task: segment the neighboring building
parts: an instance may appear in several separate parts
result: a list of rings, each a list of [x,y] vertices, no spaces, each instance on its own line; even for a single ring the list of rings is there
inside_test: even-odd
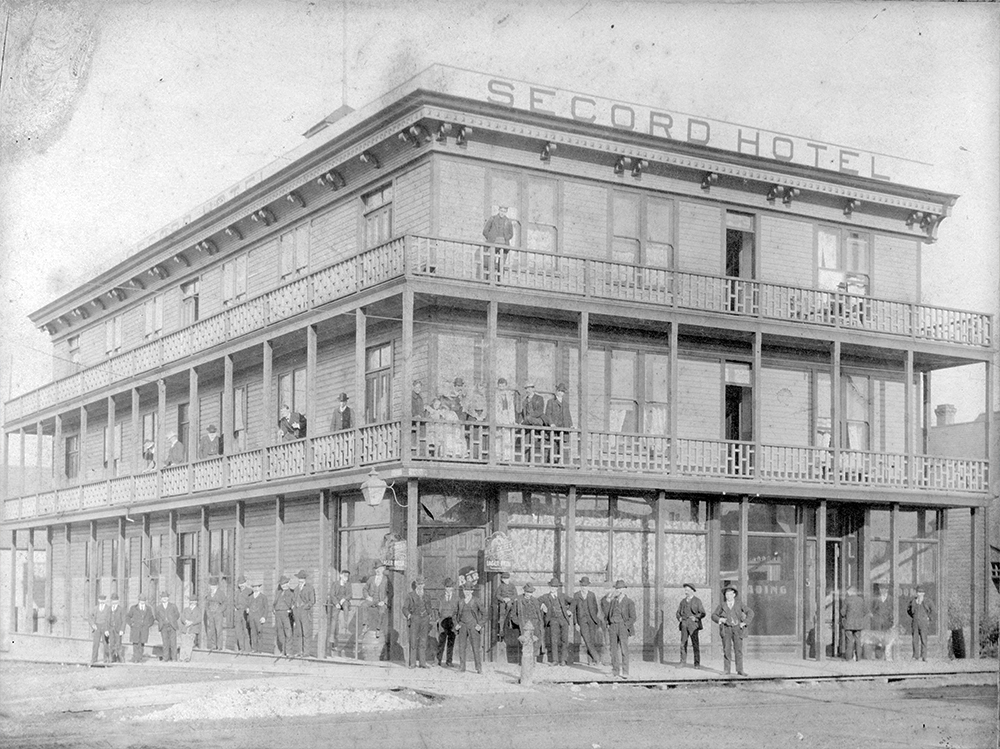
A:
[[[560,577],[569,592],[585,574],[601,589],[625,578],[639,609],[635,648],[649,657],[675,658],[675,610],[683,582],[694,582],[707,606],[731,580],[757,612],[749,647],[824,658],[839,651],[839,603],[848,586],[890,585],[901,616],[916,584],[943,601],[945,549],[969,543],[945,532],[946,509],[956,508],[979,524],[989,496],[986,457],[935,457],[927,451],[928,380],[938,369],[992,361],[993,316],[922,304],[919,254],[957,197],[888,181],[880,156],[766,132],[679,115],[437,66],[369,106],[317,125],[302,146],[148,240],[137,252],[31,316],[50,332],[60,365],[53,383],[6,403],[6,455],[33,434],[52,444],[54,490],[28,495],[7,479],[2,525],[17,588],[3,610],[9,626],[84,637],[86,612],[99,591],[117,590],[130,602],[138,591],[202,596],[209,575],[249,574],[273,593],[278,576],[306,568],[322,592],[338,567],[366,577],[376,558],[389,557],[397,599],[418,569],[435,585],[469,565],[494,586],[493,569],[509,562],[517,585]],[[393,486],[379,505],[363,501],[360,488],[373,468]],[[223,455],[198,451],[210,424],[223,436]],[[338,416],[341,392],[354,413],[349,429]],[[27,571],[28,550],[45,561]]]

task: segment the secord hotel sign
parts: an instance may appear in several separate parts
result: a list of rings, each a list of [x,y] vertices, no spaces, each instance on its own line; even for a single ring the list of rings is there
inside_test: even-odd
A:
[[[483,76],[483,93],[487,101],[516,109],[634,132],[674,141],[700,145],[755,156],[889,182],[894,181],[893,168],[897,162],[908,160],[775,131],[690,115],[672,111],[503,78]]]

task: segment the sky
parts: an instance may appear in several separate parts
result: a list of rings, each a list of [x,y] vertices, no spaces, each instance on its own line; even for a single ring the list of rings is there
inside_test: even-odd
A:
[[[462,2],[307,2],[303,0],[64,0],[0,0],[0,21],[7,29],[0,103],[0,400],[50,382],[52,365],[48,335],[36,331],[26,316],[109,266],[126,248],[304,141],[301,133],[345,102],[356,109],[436,62],[711,118],[732,121],[922,161],[920,185],[961,195],[952,215],[941,224],[938,242],[924,249],[922,302],[997,313],[1000,277],[1000,8],[986,3],[798,3]],[[985,408],[980,368],[935,379],[934,403],[956,403],[959,421],[972,420]]]

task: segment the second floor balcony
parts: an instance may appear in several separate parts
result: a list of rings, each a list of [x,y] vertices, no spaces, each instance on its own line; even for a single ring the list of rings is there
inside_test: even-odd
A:
[[[751,279],[717,276],[409,234],[312,273],[173,332],[6,402],[6,421],[20,420],[60,403],[156,370],[293,317],[390,281],[406,278],[440,279],[503,289],[527,290],[568,297],[605,300],[708,313],[712,315],[787,322],[828,329],[845,329],[985,350],[993,345],[991,314],[872,297],[843,290],[830,291],[770,283]]]
[[[805,495],[824,487],[946,493],[982,494],[988,490],[988,461],[821,447],[762,444],[743,441],[692,439],[550,427],[506,426],[484,423],[430,421],[413,419],[403,440],[403,423],[396,420],[267,446],[262,448],[8,499],[3,504],[3,521],[12,522],[51,518],[85,510],[120,507],[280,482],[285,492],[293,479],[329,476],[367,466],[393,464],[431,470],[436,466],[475,466],[495,469],[499,480],[531,482],[546,472],[546,480],[585,484],[601,477],[618,476],[623,486],[636,476],[720,481],[734,492],[747,491],[751,484],[758,488],[801,487]]]

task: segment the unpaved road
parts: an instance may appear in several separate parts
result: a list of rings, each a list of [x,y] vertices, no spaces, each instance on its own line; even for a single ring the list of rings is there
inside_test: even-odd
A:
[[[215,749],[273,747],[362,747],[376,749],[414,746],[465,749],[516,747],[604,749],[615,747],[711,747],[720,749],[790,747],[983,749],[994,746],[997,694],[993,676],[979,675],[912,680],[891,683],[849,682],[802,685],[769,682],[656,689],[622,684],[574,687],[552,685],[502,693],[436,695],[433,689],[403,690],[384,695],[407,708],[370,712],[343,712],[372,702],[372,691],[343,690],[344,685],[324,684],[329,700],[316,702],[316,684],[304,677],[298,690],[295,677],[260,674],[226,675],[205,670],[127,669],[88,670],[63,665],[0,663],[0,746],[26,749],[48,747],[117,749],[125,746],[145,749],[206,746]],[[196,714],[198,705],[238,693],[245,699],[227,718],[168,720],[164,718]],[[327,715],[290,715],[306,702],[328,706]]]

